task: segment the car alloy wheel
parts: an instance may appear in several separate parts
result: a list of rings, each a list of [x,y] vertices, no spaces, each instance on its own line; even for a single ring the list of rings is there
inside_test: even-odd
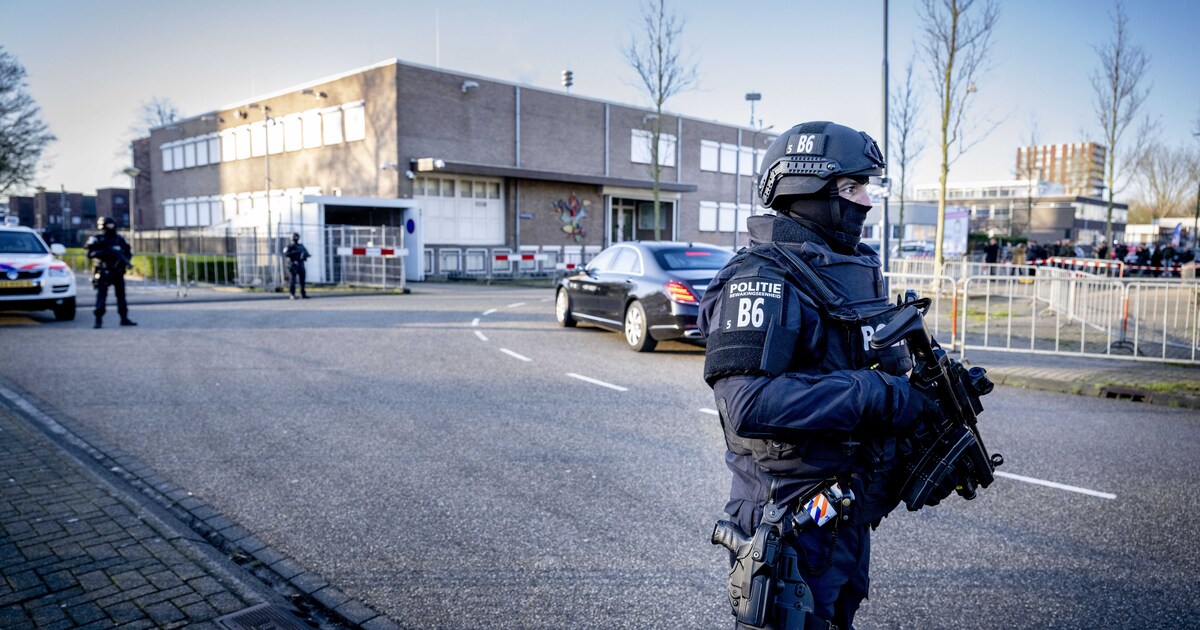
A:
[[[658,342],[649,335],[647,318],[643,305],[638,301],[634,301],[628,306],[625,316],[624,329],[625,339],[632,350],[639,352],[653,351]]]
[[[577,323],[572,314],[570,296],[565,288],[560,288],[556,298],[555,309],[556,319],[561,326],[566,327],[575,327]]]

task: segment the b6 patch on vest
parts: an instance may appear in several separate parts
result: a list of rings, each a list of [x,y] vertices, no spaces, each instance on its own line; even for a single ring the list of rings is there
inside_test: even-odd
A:
[[[755,277],[730,281],[726,286],[721,311],[723,317],[722,331],[743,331],[766,332],[770,320],[780,321],[782,310],[784,283],[777,279],[772,279]]]

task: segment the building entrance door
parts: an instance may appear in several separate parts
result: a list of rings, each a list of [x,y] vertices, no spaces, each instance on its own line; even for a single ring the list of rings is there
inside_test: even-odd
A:
[[[655,234],[654,201],[613,197],[611,202],[612,212],[611,222],[612,230],[610,244],[634,240],[654,240]],[[672,201],[661,200],[658,224],[662,238],[667,241],[673,237],[673,215],[674,207]]]

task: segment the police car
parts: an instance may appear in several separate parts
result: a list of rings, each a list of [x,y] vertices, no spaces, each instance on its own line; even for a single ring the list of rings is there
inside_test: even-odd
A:
[[[28,227],[0,225],[0,311],[15,310],[29,311],[42,310],[52,310],[57,321],[69,321],[75,319],[76,305],[76,282],[74,272],[58,257],[66,253],[65,247],[59,243],[48,247],[38,233]]]

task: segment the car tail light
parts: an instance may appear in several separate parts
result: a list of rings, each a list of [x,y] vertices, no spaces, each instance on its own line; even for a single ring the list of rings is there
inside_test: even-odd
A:
[[[670,281],[665,285],[666,293],[671,300],[679,303],[690,304],[696,304],[698,301],[691,291],[683,284],[677,281]]]

